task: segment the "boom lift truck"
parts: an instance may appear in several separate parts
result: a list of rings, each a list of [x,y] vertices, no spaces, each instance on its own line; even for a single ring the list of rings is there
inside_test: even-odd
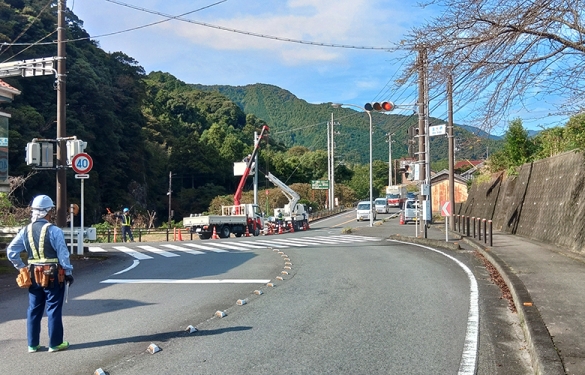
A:
[[[302,229],[308,229],[308,214],[305,205],[298,203],[300,196],[288,186],[269,172],[266,176],[268,180],[281,189],[282,193],[288,198],[289,202],[282,208],[278,208],[274,209],[274,220],[277,220],[279,211],[283,212],[283,223],[287,229],[290,225],[296,231]]]
[[[192,214],[188,217],[183,218],[183,225],[189,228],[192,233],[197,233],[201,239],[207,239],[211,238],[214,232],[221,238],[229,238],[232,232],[236,237],[240,237],[247,232],[257,237],[263,228],[263,215],[259,206],[254,204],[241,204],[240,201],[246,180],[249,175],[252,168],[253,162],[259,150],[260,141],[265,134],[270,130],[265,124],[261,131],[252,153],[248,160],[234,197],[234,205],[228,206],[222,206],[222,210],[221,215],[210,215]]]

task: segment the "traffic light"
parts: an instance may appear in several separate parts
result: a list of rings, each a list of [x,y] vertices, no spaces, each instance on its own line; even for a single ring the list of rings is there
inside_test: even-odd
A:
[[[391,102],[376,102],[372,103],[366,103],[363,108],[367,111],[392,111],[395,107],[395,105]]]

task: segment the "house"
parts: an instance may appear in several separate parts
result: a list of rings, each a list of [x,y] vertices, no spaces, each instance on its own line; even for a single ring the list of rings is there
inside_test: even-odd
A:
[[[449,170],[444,170],[435,174],[431,179],[431,187],[432,209],[433,213],[440,213],[442,202],[450,201],[449,192]],[[455,204],[467,201],[468,192],[467,180],[458,174],[454,174],[454,198]]]

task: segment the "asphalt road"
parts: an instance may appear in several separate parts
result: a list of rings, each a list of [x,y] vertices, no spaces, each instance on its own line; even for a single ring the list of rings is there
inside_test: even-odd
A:
[[[99,367],[111,374],[275,374],[456,374],[522,374],[530,372],[517,322],[475,256],[466,251],[454,252],[386,241],[388,226],[369,228],[369,222],[357,222],[351,212],[314,224],[311,231],[280,235],[212,241],[192,241],[193,245],[211,247],[214,251],[173,243],[175,249],[157,244],[129,244],[125,247],[143,254],[103,245],[107,259],[79,269],[64,310],[65,336],[72,345],[69,351],[58,353],[26,353],[25,315],[27,302],[25,290],[2,290],[0,309],[0,374],[18,374],[25,363],[27,372],[42,373],[92,374]],[[154,354],[146,352],[151,342],[163,350]],[[354,227],[354,234],[342,235],[342,228]],[[191,324],[198,332],[191,333],[184,331]],[[46,332],[44,328],[40,341],[46,345]]]

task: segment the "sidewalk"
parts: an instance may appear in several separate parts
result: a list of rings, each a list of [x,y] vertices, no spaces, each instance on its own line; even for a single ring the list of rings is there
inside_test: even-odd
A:
[[[416,238],[414,229],[412,225],[393,226],[393,230],[400,238],[424,244],[434,244],[445,247],[459,247],[477,250],[483,255],[497,268],[511,292],[531,353],[533,367],[538,374],[579,375],[585,374],[585,257],[573,252],[518,236],[494,231],[493,243],[491,247],[481,241],[452,232],[449,233],[449,243],[445,242],[444,224],[436,224],[427,229],[427,238]]]

